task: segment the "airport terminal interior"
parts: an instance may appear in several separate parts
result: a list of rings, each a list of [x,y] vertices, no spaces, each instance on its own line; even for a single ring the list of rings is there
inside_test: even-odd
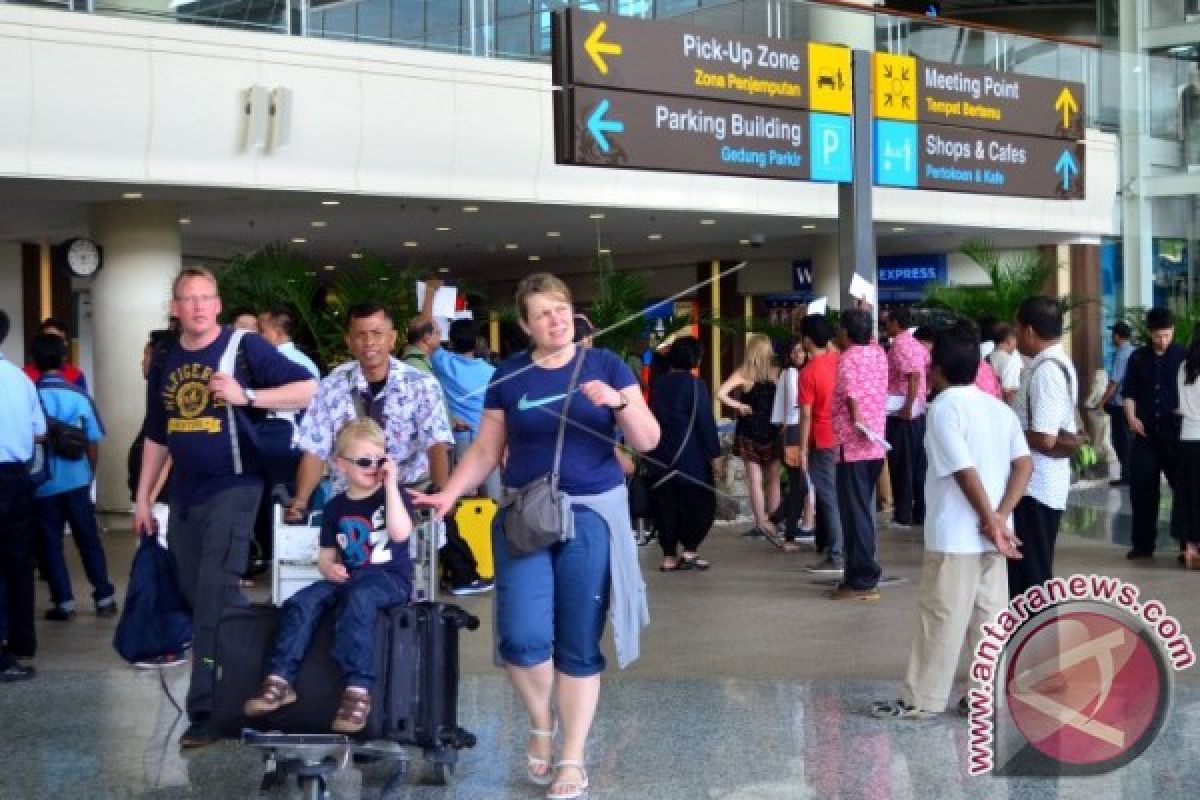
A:
[[[172,277],[185,265],[240,274],[235,300],[267,304],[275,291],[328,310],[347,298],[413,300],[396,285],[434,276],[453,286],[499,350],[518,280],[536,270],[562,276],[582,309],[599,308],[623,276],[637,282],[638,358],[673,314],[687,313],[706,350],[699,374],[714,389],[742,359],[746,330],[792,333],[797,311],[824,297],[830,309],[849,308],[852,275],[874,277],[877,307],[911,307],[922,323],[948,320],[925,303],[930,288],[987,287],[990,274],[963,244],[983,240],[1003,262],[1040,261],[1046,291],[1071,300],[1066,341],[1086,395],[1094,374],[1111,366],[1110,326],[1154,306],[1170,307],[1185,324],[1200,322],[1200,0],[0,0],[0,306],[13,322],[2,354],[20,366],[43,318],[60,318],[106,425],[94,495],[117,597],[123,599],[134,549],[125,451],[141,427],[144,393],[139,364],[148,331],[164,327]],[[880,601],[831,601],[832,578],[807,572],[815,552],[786,553],[744,534],[752,525],[740,496],[741,516],[719,520],[702,548],[711,570],[662,572],[656,541],[638,548],[651,608],[640,659],[623,671],[610,662],[586,756],[592,799],[1194,798],[1200,786],[1200,669],[1164,670],[1156,733],[1128,764],[1097,774],[971,774],[969,720],[954,709],[925,720],[880,720],[871,703],[897,698],[915,633],[923,533],[879,513]],[[36,678],[0,686],[0,798],[255,798],[264,769],[261,751],[235,740],[181,752],[188,666],[135,670],[112,650],[115,623],[82,608],[69,622],[43,620],[51,600],[38,582]],[[449,772],[408,751],[404,775],[395,761],[341,760],[327,785],[331,797],[483,800],[545,796],[525,779],[526,716],[492,653],[492,595],[453,598],[482,622],[462,635],[459,723],[478,737]],[[1157,556],[1132,562],[1130,491],[1094,470],[1073,485],[1056,552],[1055,575],[1111,575],[1159,602],[1189,637],[1200,635],[1196,572],[1182,570],[1168,527],[1172,493],[1163,491]],[[773,53],[754,82],[689,65],[679,74],[658,30],[746,38]],[[344,356],[332,311],[296,338],[322,360]],[[66,546],[77,598],[89,594],[77,551]],[[97,262],[80,265],[67,256],[75,243],[97,244]],[[787,82],[786,69],[812,60],[811,81]],[[971,664],[964,653],[952,700],[966,691]],[[269,577],[259,576],[248,597],[269,601]],[[720,108],[749,127],[720,128]],[[309,796],[294,782],[273,796]]]

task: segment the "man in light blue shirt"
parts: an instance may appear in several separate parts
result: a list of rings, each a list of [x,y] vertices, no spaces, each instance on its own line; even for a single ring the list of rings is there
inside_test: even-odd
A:
[[[481,420],[485,393],[495,371],[494,367],[485,360],[474,356],[480,334],[480,324],[472,320],[456,320],[450,325],[449,334],[450,351],[441,346],[433,351],[431,359],[434,374],[443,388],[455,438],[454,455],[455,464],[460,461],[478,434]],[[493,472],[484,483],[485,493],[494,499],[499,498],[501,489],[499,472]]]
[[[1120,478],[1109,483],[1114,486],[1129,485],[1129,467],[1130,433],[1123,405],[1124,399],[1120,388],[1124,379],[1129,359],[1135,349],[1131,342],[1132,330],[1129,324],[1123,321],[1119,321],[1110,327],[1114,351],[1112,368],[1109,374],[1109,383],[1100,402],[1101,406],[1111,418],[1111,440],[1120,465]]]
[[[291,312],[284,310],[277,310],[269,312],[263,312],[258,317],[258,324],[261,335],[276,347],[280,353],[293,362],[305,368],[315,378],[319,380],[321,376],[318,368],[311,358],[297,347],[292,338],[292,332],[295,324]]]
[[[52,437],[48,437],[47,448],[51,478],[36,489],[35,510],[39,520],[45,573],[53,605],[44,616],[51,621],[68,621],[76,615],[71,578],[64,555],[64,524],[68,522],[86,574],[93,588],[93,599],[97,616],[110,618],[116,615],[115,589],[108,577],[106,559],[98,528],[90,490],[98,454],[97,447],[105,432],[91,397],[62,374],[67,354],[65,342],[55,335],[44,333],[36,336],[31,344],[32,359],[41,376],[36,385],[49,426],[51,421],[74,427],[83,433],[87,443],[76,456],[56,449]]]
[[[32,505],[34,489],[28,463],[33,459],[35,440],[44,436],[46,429],[45,421],[34,386],[24,373],[0,354],[0,448],[0,639],[7,643],[0,651],[0,682],[6,683],[29,679],[34,675],[33,667],[21,664],[19,659],[32,659],[36,653],[34,562],[35,524]],[[0,309],[0,345],[6,340],[10,327],[9,315]]]

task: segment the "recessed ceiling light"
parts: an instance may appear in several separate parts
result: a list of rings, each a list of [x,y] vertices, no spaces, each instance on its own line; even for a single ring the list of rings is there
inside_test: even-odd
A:
[[[557,238],[561,236],[561,233],[558,231],[547,231],[546,236],[549,238]]]
[[[451,231],[451,227],[445,226],[439,226],[434,229],[439,232],[446,232]]]
[[[602,255],[607,255],[611,254],[611,249],[607,248],[602,248],[598,250],[598,253]]]
[[[294,237],[291,241],[295,244],[305,244],[307,241],[307,239],[302,237]]]
[[[306,271],[306,275],[310,277],[315,277],[317,273],[314,271]]]
[[[179,225],[187,225],[191,223],[191,219],[186,217],[181,217],[183,218],[179,218]]]
[[[321,201],[321,205],[326,206],[337,206],[341,204],[339,200],[328,199]]]
[[[336,269],[336,265],[328,264],[323,267],[327,271],[332,271]]]
[[[350,253],[350,258],[355,260],[359,260],[363,258],[363,253],[358,251]]]
[[[418,246],[418,242],[410,240],[403,243],[405,247],[413,248]]]
[[[739,239],[739,244],[742,245],[749,245],[751,240],[744,238],[743,239]]]
[[[519,245],[515,243],[506,243],[504,246],[506,250],[514,250],[518,249]]]
[[[442,274],[449,273],[451,268],[443,266],[438,269],[438,273],[444,273]]]
[[[701,225],[714,225],[717,221],[714,219],[701,219],[700,222]]]
[[[595,212],[590,214],[589,215],[589,219],[597,220],[605,218],[605,214],[601,212]]]
[[[319,220],[315,220],[310,223],[311,227],[317,229],[326,227],[327,223],[324,221]]]
[[[537,255],[531,255],[527,257],[530,262],[537,262],[541,260],[541,257]]]
[[[652,233],[647,235],[647,239],[652,240],[660,240],[663,238],[661,233]]]
[[[805,224],[800,227],[805,230],[811,230],[816,228],[816,224]]]
[[[123,199],[134,200],[138,199],[142,199],[143,195],[141,192],[127,192],[122,194]]]
[[[892,229],[893,232],[902,232],[906,230],[906,228],[902,226],[894,226]]]
[[[476,213],[480,210],[478,206],[469,205],[461,207],[464,213]]]
[[[389,276],[383,275],[385,276],[380,276],[380,281],[387,281],[391,280]]]

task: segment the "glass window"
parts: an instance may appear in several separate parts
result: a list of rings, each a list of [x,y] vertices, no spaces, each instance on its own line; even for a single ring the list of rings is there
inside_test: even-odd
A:
[[[391,20],[391,39],[399,41],[419,41],[423,38],[425,25],[424,17],[425,11],[425,0],[391,0],[392,7]]]
[[[382,41],[390,39],[390,31],[389,26],[391,9],[389,0],[364,0],[357,5],[358,14],[356,35],[360,38],[371,40]]]
[[[435,2],[429,2],[426,7],[426,41],[431,48],[458,51],[462,39],[464,20],[461,3],[450,0],[439,0]]]
[[[496,25],[496,45],[497,53],[502,56],[519,57],[527,57],[532,54],[531,25],[532,18],[529,14],[525,15],[498,19]]]

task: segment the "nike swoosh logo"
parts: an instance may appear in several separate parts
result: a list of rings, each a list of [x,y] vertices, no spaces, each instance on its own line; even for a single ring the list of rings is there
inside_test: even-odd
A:
[[[518,407],[519,411],[525,411],[546,405],[566,397],[566,393],[559,394],[533,400],[529,400],[527,394],[523,394],[518,403]]]

